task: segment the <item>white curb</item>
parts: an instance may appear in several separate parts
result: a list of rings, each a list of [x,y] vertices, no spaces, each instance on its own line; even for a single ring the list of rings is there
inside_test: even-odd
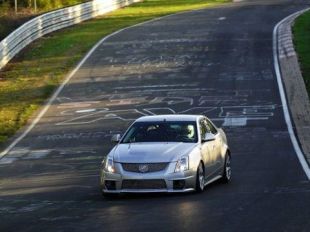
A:
[[[297,12],[288,16],[282,20],[274,27],[273,34],[273,48],[274,66],[277,78],[277,81],[279,89],[281,100],[283,107],[283,111],[290,138],[300,163],[305,173],[309,180],[310,180],[310,168],[301,149],[299,145],[293,129],[292,122],[289,111],[285,93],[283,85],[282,79],[279,62],[278,51],[278,30],[279,26],[287,20],[291,19],[292,17],[296,17],[306,11],[308,9],[305,9]]]

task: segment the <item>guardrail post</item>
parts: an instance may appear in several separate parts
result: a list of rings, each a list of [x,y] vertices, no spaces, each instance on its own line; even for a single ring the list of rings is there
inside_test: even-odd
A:
[[[15,7],[15,14],[17,14],[17,0],[14,1]]]

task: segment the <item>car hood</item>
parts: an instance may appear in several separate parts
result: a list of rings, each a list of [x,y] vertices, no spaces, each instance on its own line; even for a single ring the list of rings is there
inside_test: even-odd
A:
[[[177,161],[181,156],[189,153],[197,144],[195,143],[133,143],[129,144],[118,144],[113,150],[113,157],[115,162],[128,163],[149,163],[164,162],[168,162]]]

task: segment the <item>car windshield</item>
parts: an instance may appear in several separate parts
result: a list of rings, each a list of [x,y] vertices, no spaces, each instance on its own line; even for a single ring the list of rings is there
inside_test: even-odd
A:
[[[191,122],[183,121],[172,122],[170,121],[162,121],[160,122],[137,122],[132,125],[125,135],[121,142],[122,143],[148,142],[176,142],[195,143],[198,141],[197,134],[196,122],[190,121]]]

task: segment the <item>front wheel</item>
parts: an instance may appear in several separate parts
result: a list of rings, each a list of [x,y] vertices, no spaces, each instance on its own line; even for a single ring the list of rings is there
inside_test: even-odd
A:
[[[196,179],[196,192],[202,192],[204,190],[205,182],[204,169],[202,163],[200,163],[197,170]]]
[[[230,182],[231,178],[231,157],[227,152],[226,154],[225,161],[222,177],[222,181],[223,183],[227,183]]]

